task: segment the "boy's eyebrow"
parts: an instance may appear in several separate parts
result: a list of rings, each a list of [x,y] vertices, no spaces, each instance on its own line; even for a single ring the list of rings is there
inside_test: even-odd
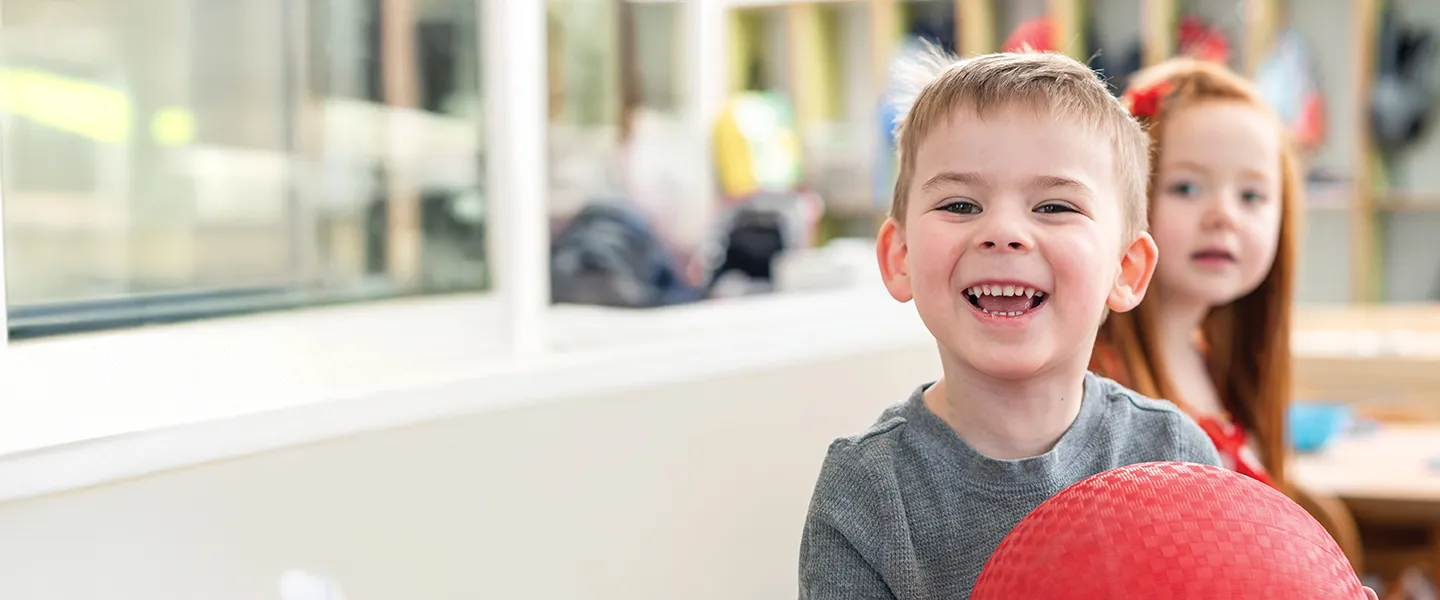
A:
[[[1091,191],[1090,187],[1079,181],[1064,177],[1048,175],[1034,177],[1029,184],[1032,189],[1046,190],[1058,188],[1065,188],[1084,193],[1089,194]]]
[[[943,171],[933,176],[921,185],[921,189],[927,191],[946,183],[954,183],[984,189],[993,187],[991,180],[981,173],[971,172]],[[1088,194],[1092,191],[1090,187],[1079,181],[1065,177],[1050,175],[1042,175],[1031,178],[1027,185],[1030,189],[1041,190],[1046,190],[1058,188],[1065,188]]]
[[[949,183],[958,184],[981,188],[993,187],[988,178],[982,174],[975,172],[942,171],[933,176],[921,185],[921,191],[928,191],[943,184]]]

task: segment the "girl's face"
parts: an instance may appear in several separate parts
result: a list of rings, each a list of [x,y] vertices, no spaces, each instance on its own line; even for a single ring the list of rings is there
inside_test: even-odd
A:
[[[1282,214],[1281,152],[1282,144],[1279,128],[1266,115],[1248,104],[1236,101],[1211,101],[1183,108],[1166,118],[1159,155],[1157,184],[1150,214],[1151,231],[1161,253],[1153,281],[1159,295],[1217,306],[1232,302],[1255,290],[1269,273],[1276,253]]]

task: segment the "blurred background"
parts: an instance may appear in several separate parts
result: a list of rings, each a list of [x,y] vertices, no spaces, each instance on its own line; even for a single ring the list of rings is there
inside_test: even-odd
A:
[[[697,8],[681,1],[547,0],[543,77],[547,95],[545,207],[556,255],[548,275],[555,300],[643,307],[774,288],[761,262],[840,237],[869,236],[888,203],[892,155],[883,104],[889,63],[923,38],[969,54],[1021,41],[1087,58],[1117,86],[1139,66],[1178,52],[1205,55],[1258,78],[1307,145],[1310,194],[1299,299],[1303,304],[1412,303],[1440,300],[1440,259],[1432,240],[1440,221],[1440,136],[1432,135],[1434,59],[1421,56],[1400,66],[1386,59],[1386,43],[1411,28],[1431,33],[1440,18],[1432,2],[1368,2],[1374,17],[1357,19],[1351,2],[1091,0],[1087,2],[926,0],[797,2],[732,1],[695,27]],[[496,260],[490,235],[496,203],[540,201],[493,197],[487,190],[487,156],[503,140],[487,133],[479,3],[459,0],[255,0],[251,2],[4,0],[4,204],[9,327],[14,338],[389,296],[491,289]],[[695,58],[696,27],[713,29],[718,56]],[[609,239],[602,222],[637,227],[624,242]],[[724,285],[736,271],[745,285]],[[676,282],[655,278],[673,269]]]
[[[1435,130],[1440,2],[1410,0],[0,0],[0,163],[5,321],[13,356],[32,346],[164,330],[163,324],[243,323],[242,315],[319,314],[322,308],[424,297],[503,300],[499,321],[522,323],[514,331],[457,328],[469,338],[540,338],[542,352],[773,329],[822,314],[853,327],[879,326],[842,291],[876,288],[871,239],[888,206],[894,173],[889,67],[926,39],[966,55],[1029,45],[1086,59],[1121,93],[1129,72],[1181,53],[1224,63],[1256,80],[1304,148],[1307,191],[1296,339],[1298,401],[1335,409],[1296,472],[1325,495],[1327,522],[1359,566],[1408,598],[1433,593],[1423,574],[1440,571],[1440,140]],[[849,354],[804,362],[775,358],[754,374],[665,382],[654,365],[625,389],[564,392],[582,408],[563,403],[290,449],[56,497],[0,503],[0,596],[20,598],[167,598],[223,581],[208,598],[330,598],[333,574],[353,598],[568,597],[793,597],[794,547],[823,444],[860,426],[934,369],[923,338],[877,345],[855,338],[829,345]],[[533,447],[523,431],[571,438],[584,451]],[[737,434],[756,437],[738,456],[724,451]],[[420,558],[407,548],[441,546],[448,558]],[[123,549],[142,542],[155,547],[153,561]],[[122,391],[107,410],[135,415]],[[532,20],[538,39],[522,38],[516,19]],[[80,565],[92,578],[62,576],[62,565]],[[588,510],[564,502],[579,495],[599,498]],[[468,578],[469,559],[483,564],[484,581]],[[752,430],[757,413],[774,419]]]

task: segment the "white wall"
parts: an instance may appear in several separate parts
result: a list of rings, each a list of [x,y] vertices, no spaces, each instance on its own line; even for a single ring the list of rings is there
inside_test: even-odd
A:
[[[250,600],[279,598],[277,579],[293,567],[335,577],[348,600],[381,599],[758,599],[795,597],[798,539],[817,469],[830,439],[860,431],[885,407],[937,372],[933,348],[920,342],[902,348],[850,355],[695,383],[530,405],[277,451],[51,496],[0,505],[0,597],[29,600]]]

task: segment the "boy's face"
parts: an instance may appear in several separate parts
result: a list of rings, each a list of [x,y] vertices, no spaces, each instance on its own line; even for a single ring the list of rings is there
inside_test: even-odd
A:
[[[1113,154],[1104,135],[1084,126],[1033,111],[1011,109],[980,119],[968,110],[959,111],[925,138],[919,147],[903,227],[891,220],[882,227],[877,249],[887,288],[898,301],[914,300],[919,314],[947,357],[995,378],[1016,379],[1032,376],[1056,365],[1086,365],[1105,306],[1123,312],[1139,304],[1156,262],[1155,244],[1144,233],[1122,243],[1122,215]]]

